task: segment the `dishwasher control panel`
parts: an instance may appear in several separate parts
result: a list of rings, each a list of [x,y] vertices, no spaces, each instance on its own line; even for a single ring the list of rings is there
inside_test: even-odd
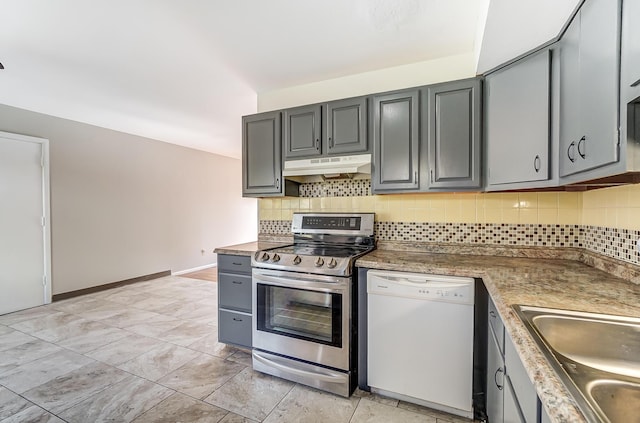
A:
[[[368,294],[386,295],[419,299],[444,301],[469,304],[474,304],[474,279],[470,278],[450,276],[372,270],[367,273],[367,290]]]

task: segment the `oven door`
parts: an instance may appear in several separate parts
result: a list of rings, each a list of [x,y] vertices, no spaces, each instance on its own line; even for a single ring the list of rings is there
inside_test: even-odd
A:
[[[351,322],[350,298],[351,292],[351,278],[304,274],[292,272],[253,269],[253,347],[257,349],[347,371],[349,370],[349,330]]]

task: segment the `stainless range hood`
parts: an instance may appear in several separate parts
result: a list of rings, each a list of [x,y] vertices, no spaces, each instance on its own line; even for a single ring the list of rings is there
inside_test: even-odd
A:
[[[323,157],[310,159],[294,160],[285,161],[284,165],[283,176],[288,177],[322,176],[324,179],[349,177],[352,178],[356,175],[360,174],[371,175],[371,154],[362,154],[356,155],[333,157]]]

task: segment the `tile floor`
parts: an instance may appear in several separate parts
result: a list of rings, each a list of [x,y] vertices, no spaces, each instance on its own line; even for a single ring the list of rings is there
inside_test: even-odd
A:
[[[253,371],[249,352],[217,343],[217,285],[209,281],[169,276],[57,302],[23,311],[0,316],[0,422],[92,422],[261,422],[385,422],[424,422],[437,423],[470,421],[415,405],[358,391],[347,399]]]

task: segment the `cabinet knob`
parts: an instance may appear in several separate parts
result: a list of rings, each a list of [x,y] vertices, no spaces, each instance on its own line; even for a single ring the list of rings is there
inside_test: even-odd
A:
[[[583,147],[585,146],[586,142],[586,136],[583,136],[579,141],[577,145],[577,151],[581,158],[585,159],[586,155],[586,154]]]
[[[541,167],[541,163],[540,156],[538,155],[536,155],[534,159],[534,169],[537,174],[539,172]]]
[[[575,141],[572,141],[567,150],[567,155],[569,159],[572,163],[575,162]]]

